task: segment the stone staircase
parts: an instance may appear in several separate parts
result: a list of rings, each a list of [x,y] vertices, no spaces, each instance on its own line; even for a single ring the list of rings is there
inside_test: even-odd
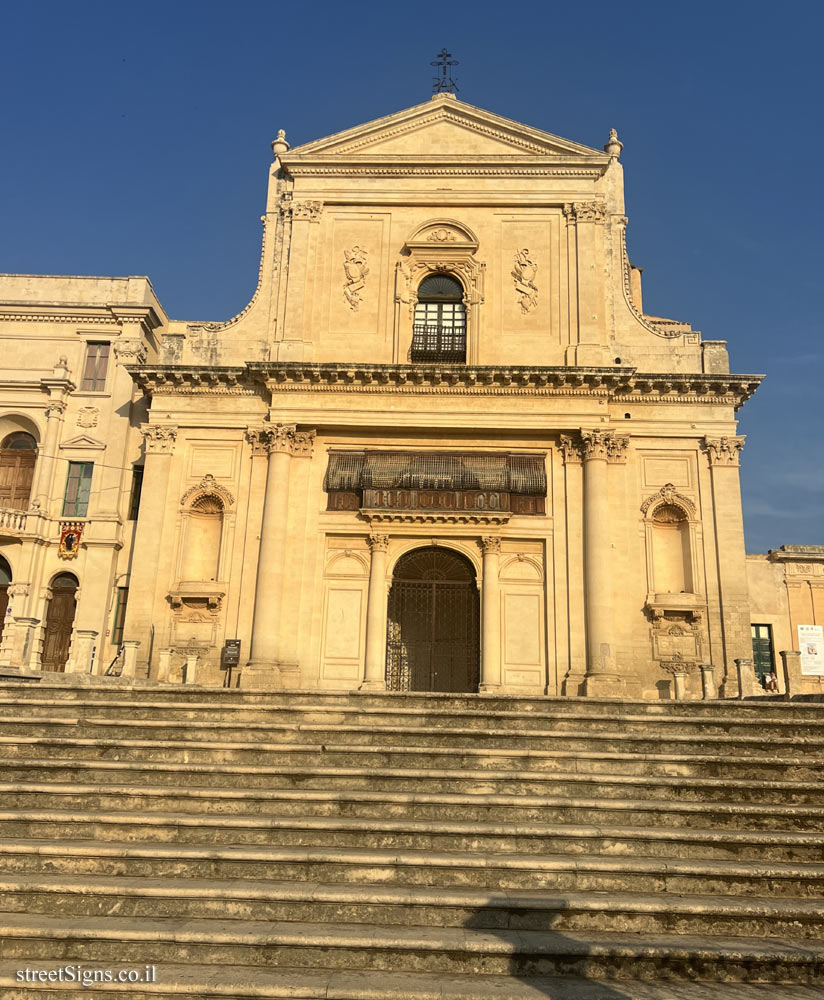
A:
[[[586,699],[506,699],[483,696],[286,693],[163,687],[77,686],[61,680],[0,685],[0,995],[6,1000],[29,998],[325,998],[329,1000],[742,1000],[810,1000],[824,996],[824,705],[779,702],[626,702]],[[155,982],[76,982],[98,970],[144,973],[153,965]],[[54,973],[53,981],[19,981],[26,971]]]

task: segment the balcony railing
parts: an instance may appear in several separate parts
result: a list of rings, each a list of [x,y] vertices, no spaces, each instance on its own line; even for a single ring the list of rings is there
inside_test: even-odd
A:
[[[461,325],[414,324],[411,357],[412,362],[432,362],[463,363],[466,359],[466,327]]]
[[[27,512],[16,508],[8,508],[0,507],[0,530],[8,532],[22,532],[26,530]]]

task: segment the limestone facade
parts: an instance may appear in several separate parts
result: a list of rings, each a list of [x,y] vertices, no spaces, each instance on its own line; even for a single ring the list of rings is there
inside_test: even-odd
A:
[[[37,507],[0,514],[0,550],[12,568],[12,600],[0,663],[18,661],[27,634],[26,663],[39,663],[53,578],[69,565],[80,583],[69,668],[102,671],[120,649],[124,670],[161,679],[221,684],[220,652],[226,639],[241,640],[241,663],[232,683],[276,688],[379,689],[390,686],[527,694],[657,697],[701,697],[700,665],[724,695],[737,694],[735,659],[752,657],[736,416],[762,376],[730,374],[725,342],[704,339],[686,323],[644,314],[639,273],[628,260],[620,142],[613,131],[602,151],[564,140],[440,94],[420,106],[293,149],[279,132],[269,173],[258,287],[248,307],[226,323],[168,321],[147,280],[0,277],[4,371],[0,429],[28,430],[38,442]],[[73,458],[95,464],[75,560],[58,557],[64,488]],[[112,344],[106,393],[80,390],[90,341]],[[143,467],[138,519],[131,519],[133,466]],[[124,628],[115,630],[117,591],[128,588]]]

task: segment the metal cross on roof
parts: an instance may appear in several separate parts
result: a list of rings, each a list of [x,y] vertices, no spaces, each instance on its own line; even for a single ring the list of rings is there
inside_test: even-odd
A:
[[[459,89],[449,73],[450,68],[459,64],[457,60],[452,59],[452,54],[443,48],[431,65],[439,69],[439,75],[433,78],[433,93],[440,93],[445,92],[454,93]]]

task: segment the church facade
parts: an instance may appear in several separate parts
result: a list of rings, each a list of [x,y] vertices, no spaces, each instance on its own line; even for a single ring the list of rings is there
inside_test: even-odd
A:
[[[0,663],[49,664],[50,613],[68,576],[76,583],[64,667],[101,672],[117,657],[127,674],[221,684],[221,654],[228,639],[241,643],[232,683],[267,688],[460,691],[657,698],[671,694],[738,693],[734,659],[752,657],[751,620],[738,467],[743,438],[737,434],[736,411],[758,387],[760,376],[731,374],[725,342],[703,339],[689,324],[644,313],[639,272],[628,262],[620,142],[613,131],[603,149],[584,147],[439,94],[422,105],[293,149],[282,131],[273,143],[257,290],[247,308],[226,323],[169,321],[146,279],[0,278],[5,342],[15,346],[0,413],[0,450],[18,453],[4,481],[21,482],[21,461],[32,462],[31,506],[0,514],[0,541],[10,592]],[[46,369],[33,375],[32,330]]]

